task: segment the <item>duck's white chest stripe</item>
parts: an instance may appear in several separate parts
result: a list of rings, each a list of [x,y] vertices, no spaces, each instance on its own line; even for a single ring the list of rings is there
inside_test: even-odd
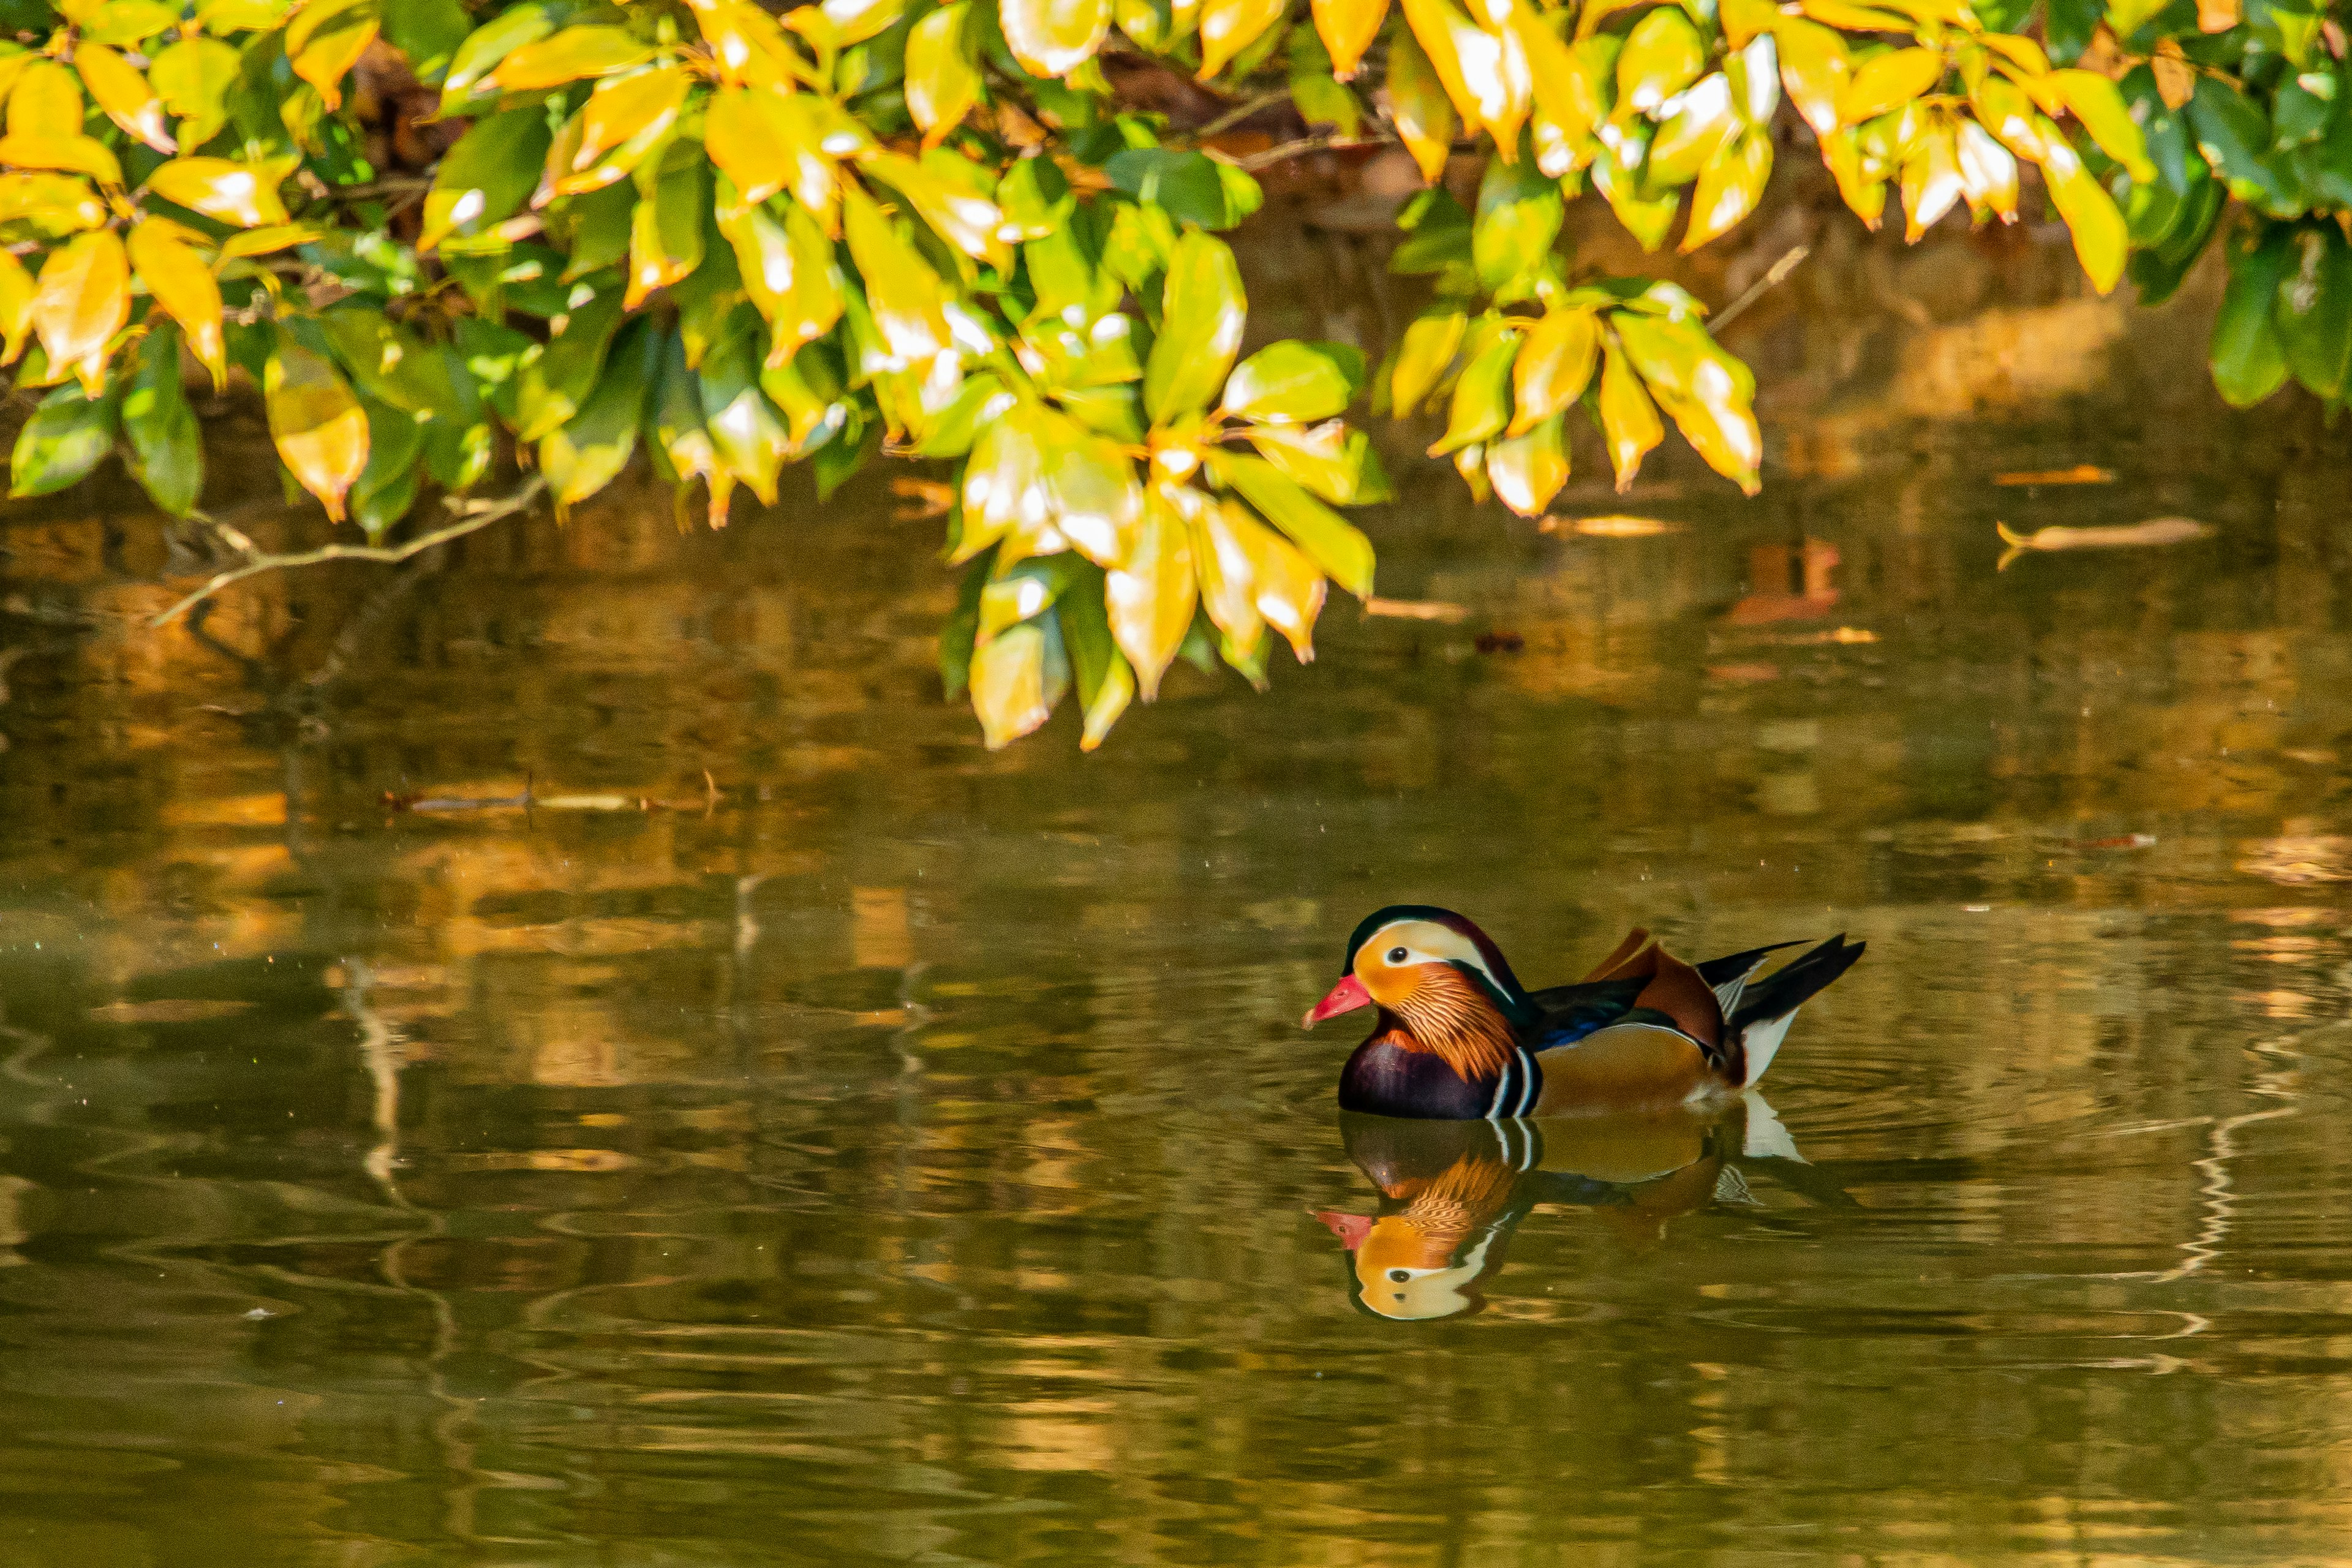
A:
[[[1486,1119],[1491,1121],[1524,1116],[1532,1109],[1540,1092],[1541,1081],[1540,1070],[1525,1050],[1514,1050],[1508,1058],[1491,1099]]]

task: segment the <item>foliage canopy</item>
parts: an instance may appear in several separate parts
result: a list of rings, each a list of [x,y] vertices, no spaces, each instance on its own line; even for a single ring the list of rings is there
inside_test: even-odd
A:
[[[1894,197],[1912,239],[1951,211],[2013,222],[2039,184],[2095,287],[2169,295],[2216,234],[2227,232],[2231,280],[2211,347],[2220,391],[2244,405],[2295,379],[2333,405],[2352,379],[2352,138],[2340,25],[2311,0],[829,0],[780,11],[740,0],[0,0],[0,329],[19,384],[41,396],[12,454],[12,494],[61,489],[117,452],[161,508],[186,516],[201,492],[204,454],[181,363],[251,379],[290,479],[375,541],[400,527],[429,484],[457,495],[519,464],[536,468],[561,510],[598,492],[639,457],[720,521],[738,485],[771,501],[785,464],[807,460],[824,494],[881,452],[958,464],[947,553],[968,572],[941,655],[950,690],[966,688],[992,746],[1036,728],[1075,684],[1090,747],[1181,653],[1264,682],[1273,632],[1305,660],[1328,584],[1369,595],[1373,551],[1340,510],[1389,493],[1366,437],[1341,417],[1368,388],[1373,412],[1444,411],[1443,454],[1477,493],[1538,514],[1567,481],[1570,410],[1597,423],[1622,489],[1672,424],[1708,464],[1752,494],[1761,457],[1750,374],[1709,337],[1700,303],[1675,285],[1580,271],[1559,246],[1565,202],[1591,192],[1646,249],[1705,246],[1756,210],[1780,149],[1810,142],[1854,214],[1875,227]],[[1286,340],[1241,358],[1247,300],[1223,232],[1261,205],[1249,163],[1132,104],[1104,68],[1108,59],[1186,72],[1240,106],[1286,101],[1322,144],[1400,140],[1431,184],[1402,209],[1394,269],[1430,276],[1433,298],[1373,374],[1351,347]],[[1474,211],[1437,181],[1462,153],[1484,155]],[[386,82],[423,95],[425,112],[381,128]]]

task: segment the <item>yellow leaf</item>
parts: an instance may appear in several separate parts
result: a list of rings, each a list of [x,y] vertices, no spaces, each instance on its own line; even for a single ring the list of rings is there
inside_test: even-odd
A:
[[[1007,46],[1024,69],[1038,77],[1064,78],[1094,57],[1106,38],[1112,16],[1111,0],[1001,0],[1000,19]]]
[[[1146,701],[1154,700],[1162,676],[1175,657],[1192,622],[1197,597],[1189,528],[1183,516],[1154,484],[1147,493],[1142,520],[1123,565],[1106,574],[1106,593],[1111,634],[1132,667]]]
[[[1443,174],[1458,128],[1453,105],[1433,66],[1409,33],[1399,33],[1390,46],[1386,88],[1391,117],[1401,137],[1426,182],[1433,184]]]
[[[89,175],[108,185],[120,186],[123,176],[116,156],[101,143],[87,136],[35,136],[12,133],[0,138],[0,163],[16,169],[59,171]]]
[[[342,82],[377,37],[380,26],[375,0],[310,0],[287,28],[284,47],[295,75],[316,89],[330,112],[341,106]]]
[[[1694,190],[1690,223],[1679,249],[1687,254],[1733,228],[1756,208],[1769,176],[1772,163],[1772,146],[1769,131],[1751,128],[1743,132],[1701,170]]]
[[[139,70],[131,66],[119,53],[99,45],[84,43],[77,49],[75,64],[92,100],[124,132],[157,151],[168,153],[177,150],[167,130],[165,107]]]
[[[674,122],[683,105],[691,79],[684,67],[665,66],[625,78],[599,81],[580,114],[580,143],[572,154],[572,170],[585,171],[616,147],[659,134]]]
[[[1607,115],[1607,108],[1584,61],[1527,5],[1514,8],[1508,25],[1528,66],[1533,103],[1572,145],[1588,141]]]
[[[48,137],[75,137],[83,134],[85,106],[81,84],[72,69],[45,58],[25,67],[7,96],[6,132],[11,136]]]
[[[82,179],[53,174],[0,174],[0,222],[27,221],[58,233],[98,227],[108,220],[108,210]]]
[[[649,294],[685,279],[695,268],[700,256],[686,254],[674,231],[680,215],[665,211],[666,205],[658,186],[655,194],[642,195],[633,209],[625,309],[635,311]],[[688,222],[698,224],[700,214],[684,215]]]
[[[53,372],[73,371],[89,397],[96,398],[103,389],[108,346],[114,334],[127,323],[130,305],[130,267],[122,243],[110,229],[78,236],[50,254],[40,273],[31,309],[32,322]]]
[[[1597,361],[1600,341],[1599,322],[1593,309],[1556,309],[1536,322],[1521,346],[1513,365],[1514,416],[1507,429],[1508,436],[1518,437],[1573,405],[1586,391]]]
[[[794,90],[793,76],[801,65],[800,58],[774,17],[748,0],[700,0],[695,6],[702,37],[710,48],[719,80],[725,86],[755,88],[769,92],[786,93]]]
[[[1898,109],[1933,89],[1946,72],[1945,59],[1940,50],[1920,47],[1896,49],[1869,58],[1857,67],[1838,100],[1839,121],[1845,124],[1857,124]]]
[[[996,751],[1042,726],[1050,716],[1056,693],[1050,691],[1046,661],[1046,634],[1039,620],[1029,620],[1011,628],[974,651],[969,676],[971,707],[982,724],[986,747]]]
[[[311,242],[319,238],[322,231],[309,225],[286,224],[244,231],[228,237],[221,243],[220,253],[223,260],[241,258],[271,253]]]
[[[184,237],[187,232],[165,220],[152,219],[136,224],[130,232],[127,247],[128,258],[158,306],[180,323],[192,351],[211,374],[216,390],[225,386],[227,365],[225,353],[222,297],[213,274]]]
[[[1963,119],[1959,124],[1957,144],[1960,176],[1964,192],[1973,210],[1990,210],[2006,223],[2014,222],[2018,215],[2019,184],[2017,161],[2011,153],[1974,120]]]
[[[905,54],[905,92],[909,113],[922,132],[925,149],[936,147],[959,125],[979,100],[982,80],[978,61],[976,28],[971,18],[971,0],[956,0],[927,15],[909,33]]]
[[[1520,434],[1488,444],[1486,454],[1486,474],[1497,498],[1517,514],[1526,517],[1539,517],[1570,478],[1570,463],[1564,437],[1564,419],[1556,416]]]
[[[1516,155],[1517,133],[1532,101],[1532,82],[1526,55],[1514,41],[1507,59],[1503,40],[1481,28],[1447,0],[1403,0],[1405,19],[1462,120],[1488,130],[1507,161]]]
[[[2212,34],[2227,32],[2239,24],[2242,15],[2242,0],[2198,0],[2198,26],[2200,32]]]
[[[1245,652],[1255,648],[1264,634],[1265,621],[1256,608],[1249,559],[1223,522],[1222,509],[1214,500],[1190,487],[1164,486],[1165,496],[1190,522],[1192,555],[1201,605],[1234,648]]]
[[[506,92],[545,90],[583,79],[604,77],[650,61],[657,52],[619,26],[591,25],[568,27],[550,37],[522,47],[507,56],[482,83]]]
[[[1203,0],[1200,9],[1199,30],[1202,60],[1197,75],[1200,80],[1209,80],[1283,16],[1287,0]]]
[[[1377,37],[1390,8],[1389,0],[1312,0],[1311,12],[1314,25],[1331,61],[1335,78],[1342,82],[1354,79],[1365,52]]]
[[[344,518],[344,498],[365,468],[370,445],[365,410],[340,374],[327,361],[283,335],[266,364],[264,390],[268,424],[278,455],[303,487],[322,501],[333,521]]]
[[[1644,457],[1663,441],[1664,427],[1655,405],[1612,331],[1603,335],[1603,358],[1599,408],[1603,435],[1616,476],[1615,489],[1622,494],[1631,488]]]
[[[289,217],[267,167],[209,157],[181,157],[160,165],[150,174],[145,188],[168,200],[239,228],[285,224]]]
[[[0,333],[5,333],[5,355],[0,363],[14,363],[20,357],[33,325],[32,310],[37,285],[15,255],[0,249]]]
[[[1713,468],[1738,482],[1748,495],[1757,493],[1762,452],[1759,431],[1752,411],[1754,381],[1747,368],[1718,347],[1695,320],[1674,320],[1619,311],[1613,318],[1617,341],[1633,368],[1693,447]]]
[[[1965,191],[1955,133],[1948,120],[1937,114],[1910,143],[1902,169],[1901,194],[1906,218],[1906,243],[1916,243],[1928,228],[1958,203]]]
[[[1853,128],[1842,128],[1820,138],[1825,164],[1833,175],[1842,198],[1871,229],[1876,229],[1885,205],[1885,189],[1883,178],[1872,177],[1864,172],[1858,136]]]
[[[1774,32],[1785,89],[1790,100],[1817,136],[1825,137],[1839,127],[1839,103],[1853,69],[1844,40],[1839,33],[1819,24],[1794,18],[1784,18]]]
[[[2041,166],[2050,196],[2070,229],[2077,257],[2095,287],[2103,294],[2111,291],[2122,277],[2128,247],[2127,226],[2111,196],[2082,163],[2073,148],[2053,129],[2048,134]]]
[[[1301,664],[1313,660],[1312,630],[1327,595],[1326,579],[1311,560],[1236,500],[1227,498],[1222,504],[1203,510],[1202,523],[1229,584],[1245,580],[1251,608],[1263,622],[1283,635]],[[1229,563],[1241,562],[1238,571]]]

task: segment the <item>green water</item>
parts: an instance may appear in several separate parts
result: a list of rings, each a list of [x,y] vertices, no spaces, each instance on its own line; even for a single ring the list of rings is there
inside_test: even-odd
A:
[[[15,526],[0,802],[0,1563],[98,1564],[2305,1563],[2340,1556],[2352,1521],[2352,1138],[2343,1068],[2352,1051],[2352,574],[2340,458],[2283,456],[2270,416],[2228,423],[2188,380],[2156,408],[2131,384],[1998,418],[1853,425],[1848,458],[1790,467],[1753,505],[1692,473],[1621,502],[1584,481],[1568,513],[1630,510],[1685,526],[1643,541],[1545,535],[1461,504],[1449,476],[1415,471],[1377,532],[1386,594],[1464,605],[1460,624],[1328,614],[1319,660],[1260,696],[1188,676],[1086,758],[1068,722],[995,757],[937,693],[926,639],[949,602],[924,521],[891,523],[879,489],[681,539],[656,499],[480,540],[433,575],[328,574],[233,595],[194,637],[140,632],[161,537],[134,517]],[[1363,1309],[1340,1232],[1383,1211],[1365,1161],[1458,1158],[1343,1128],[1331,1095],[1356,1020],[1298,1032],[1361,913],[1402,898],[1452,904],[1486,925],[1530,984],[1573,978],[1637,921],[1691,953],[1849,931],[1870,956],[1804,1014],[1763,1087],[1801,1166],[1749,1140],[1759,1113],[1643,1145],[1651,1181],[1522,1187],[1442,1317],[1391,1322]],[[2157,551],[2032,556],[1996,574],[1992,523],[2111,523],[2189,514],[2217,535]],[[2109,486],[2000,489],[1998,470],[2109,465]],[[394,798],[517,795],[536,806],[413,811]],[[1810,536],[1822,594],[1808,605],[1789,548]]]

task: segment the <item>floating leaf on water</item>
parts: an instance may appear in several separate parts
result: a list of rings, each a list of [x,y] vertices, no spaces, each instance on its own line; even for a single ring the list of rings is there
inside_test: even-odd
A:
[[[1993,484],[2003,487],[2087,485],[2111,483],[2116,477],[2113,470],[2085,463],[2066,468],[2007,472],[1995,475]]]
[[[1625,514],[1605,514],[1574,519],[1548,516],[1539,524],[1539,531],[1570,531],[1588,537],[1613,539],[1649,538],[1685,531],[1684,525],[1654,518]]]

